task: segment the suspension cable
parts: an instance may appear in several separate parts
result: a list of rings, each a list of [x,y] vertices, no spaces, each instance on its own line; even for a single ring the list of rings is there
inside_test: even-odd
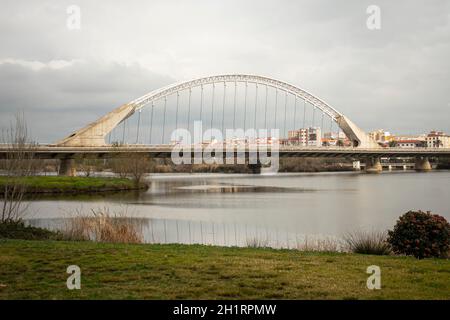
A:
[[[167,98],[165,96],[164,101],[164,106],[163,121],[163,125],[162,140],[162,144],[164,144],[165,129],[166,115]]]
[[[212,130],[213,126],[214,111],[214,107],[215,91],[215,83],[212,84],[213,88],[212,91],[212,95],[211,112],[211,116],[210,129]],[[211,132],[210,136],[210,140],[212,140],[212,131],[210,131]]]
[[[320,126],[321,130],[321,136],[325,135],[324,134],[324,130],[323,128],[324,122],[324,118],[325,114],[326,113],[322,112],[321,123],[321,128]]]
[[[203,101],[203,94],[204,88],[202,84],[201,87],[201,94],[200,109],[200,121],[202,121]]]
[[[295,94],[294,99],[294,130],[296,130],[296,122],[297,106],[297,97]]]
[[[338,143],[340,140],[340,131],[341,133],[340,122],[341,118],[340,117],[337,123],[338,127]]]
[[[332,137],[333,123],[333,119],[334,118],[330,117],[330,130],[329,128],[330,132],[330,140]]]
[[[126,123],[127,119],[126,118],[123,122],[123,133],[122,140],[122,144],[125,144],[125,139]]]
[[[152,102],[150,116],[150,124],[149,141],[150,146],[152,143],[152,134],[153,120],[154,104],[154,102]]]
[[[192,90],[193,89],[189,88],[189,92],[188,105],[188,132],[190,132],[190,120],[191,104],[191,98]]]
[[[245,90],[244,107],[244,133],[246,129],[246,124],[247,108],[247,99],[248,87],[248,83],[246,80],[245,85]]]
[[[176,106],[176,122],[175,129],[178,129],[178,118],[179,102],[179,91],[177,91]]]
[[[268,97],[268,87],[269,86],[265,85],[265,104],[264,121],[264,127],[267,131],[268,128],[267,127],[267,113]]]
[[[140,128],[141,117],[141,113],[142,109],[139,109],[138,116],[137,134],[136,137],[136,144],[140,143],[139,142]]]
[[[275,102],[275,115],[274,120],[275,122],[274,129],[277,129],[277,116],[278,100],[278,88],[276,89]]]
[[[233,131],[235,128],[236,112],[236,105],[237,89],[237,83],[235,80],[234,85],[235,83],[234,98],[234,102],[233,119]]]
[[[285,97],[284,114],[284,118],[283,131],[283,135],[286,136],[286,120],[287,104],[287,92],[285,92]]]
[[[306,121],[306,99],[304,99],[304,108],[303,112],[304,110],[303,119],[303,129],[305,129]]]
[[[315,109],[316,109],[315,105],[313,105],[313,109],[312,122],[312,126],[310,127],[314,127],[315,123]]]
[[[224,124],[225,112],[226,96],[226,83],[224,80],[224,90],[223,97],[222,114],[222,135],[224,135]],[[225,138],[225,136],[223,136],[223,141]]]
[[[256,83],[255,92],[255,100],[254,117],[254,130],[256,130],[256,126],[257,112],[258,95],[258,83]]]
[[[129,138],[130,136],[130,124],[128,122],[129,118],[128,117],[126,121],[127,121],[126,133],[126,137]]]

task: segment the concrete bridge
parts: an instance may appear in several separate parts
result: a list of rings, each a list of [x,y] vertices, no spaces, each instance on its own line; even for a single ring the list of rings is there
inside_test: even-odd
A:
[[[345,158],[364,162],[365,171],[376,173],[382,171],[382,165],[379,158],[413,158],[415,162],[414,169],[418,171],[428,171],[432,169],[428,158],[439,158],[450,157],[450,149],[436,148],[413,148],[409,149],[401,148],[359,148],[355,147],[351,148],[337,147],[306,147],[282,146],[272,151],[271,147],[267,146],[267,153],[269,157],[277,155],[280,158],[285,158],[292,157],[299,158],[306,157]],[[33,158],[44,159],[57,159],[61,160],[60,175],[74,175],[74,159],[84,157],[106,159],[123,155],[126,156],[132,153],[136,153],[148,156],[150,158],[171,158],[174,145],[135,146],[126,146],[114,147],[110,146],[86,147],[68,147],[51,145],[29,148],[27,152],[33,153]],[[257,149],[249,147],[231,147],[227,150],[225,145],[222,150],[222,157],[225,159],[230,156],[237,158],[239,154],[244,154],[246,159],[250,159],[250,154],[258,151]],[[191,146],[183,146],[183,152],[190,152],[192,157],[197,153],[212,152],[206,148]],[[14,152],[14,149],[6,146],[0,146],[0,159],[8,159],[8,153]]]

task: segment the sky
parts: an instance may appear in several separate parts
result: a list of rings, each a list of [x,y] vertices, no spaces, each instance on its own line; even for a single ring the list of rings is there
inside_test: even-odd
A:
[[[31,134],[41,143],[50,143],[62,138],[117,107],[162,86],[181,81],[211,75],[233,73],[262,75],[289,82],[316,95],[347,116],[366,131],[382,128],[396,134],[413,134],[437,130],[450,131],[450,0],[401,0],[397,1],[365,0],[334,1],[330,0],[251,0],[109,1],[54,0],[38,1],[2,0],[0,14],[0,126],[6,127],[17,112],[24,112]],[[371,14],[366,11],[371,4],[380,7],[380,29],[369,29],[366,23]],[[73,14],[66,11],[72,4],[80,8],[80,30],[67,27]]]

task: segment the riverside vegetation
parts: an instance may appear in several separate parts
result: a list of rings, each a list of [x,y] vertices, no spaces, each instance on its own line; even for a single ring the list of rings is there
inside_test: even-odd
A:
[[[266,248],[253,248],[219,247],[196,245],[161,245],[97,243],[89,242],[0,240],[0,299],[291,299],[448,299],[450,261],[445,259],[419,259],[401,256],[381,256],[341,253],[301,252],[294,250],[278,250]],[[81,268],[81,290],[67,290],[66,285],[66,268],[74,263]],[[381,266],[382,290],[369,290],[366,286],[367,277],[366,268],[371,265]]]
[[[146,158],[148,167],[146,173],[252,173],[252,171],[247,165],[229,164],[188,164],[174,165],[171,159],[152,159]],[[296,159],[283,158],[279,159],[279,172],[306,172],[353,171],[353,165],[351,160],[343,158],[332,159],[308,157]],[[121,161],[134,156],[130,154],[121,155],[118,153],[111,158],[103,160],[87,157],[75,159],[76,167],[80,176],[91,177],[96,172],[112,172],[122,177],[126,175],[130,176],[130,163],[126,161]],[[58,160],[34,160],[34,172],[53,173],[58,171],[59,164]],[[140,163],[137,159],[135,162]]]
[[[125,178],[86,177],[73,177],[51,176],[36,176],[10,177],[0,176],[0,190],[13,185],[20,185],[26,194],[33,194],[50,193],[54,194],[63,193],[82,193],[103,192],[129,190],[139,190],[148,188],[147,184],[141,182],[137,185],[133,180]]]
[[[249,240],[247,248],[167,244],[142,244],[142,235],[137,226],[131,220],[105,211],[88,216],[75,216],[62,231],[52,232],[27,226],[20,222],[4,223],[0,228],[0,299],[219,299],[275,299],[279,298],[296,299],[447,299],[449,295],[449,279],[450,261],[446,259],[419,259],[402,255],[393,255],[388,239],[396,233],[398,226],[386,237],[386,233],[358,233],[344,237],[348,245],[346,252],[336,252],[335,243],[308,243],[294,250],[266,248],[265,243]],[[64,286],[66,277],[65,268],[75,262],[82,270],[82,290],[69,291]],[[382,290],[368,290],[366,286],[366,268],[371,265],[381,266],[382,274]],[[429,213],[409,213],[399,220],[401,226],[406,217],[427,215],[438,221],[445,232],[450,230],[449,225]],[[441,249],[448,251],[448,238],[441,237]],[[428,235],[424,235],[428,242],[421,246],[437,246]],[[18,239],[39,239],[42,241],[27,241]]]

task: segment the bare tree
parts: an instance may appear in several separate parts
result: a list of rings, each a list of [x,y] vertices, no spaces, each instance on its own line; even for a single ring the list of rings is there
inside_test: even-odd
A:
[[[127,159],[125,155],[119,154],[115,154],[111,160],[110,161],[111,168],[113,172],[119,176],[121,178],[127,178],[129,173],[128,170],[128,166]]]
[[[26,122],[23,114],[16,114],[14,122],[10,124],[10,128],[2,129],[0,137],[0,143],[8,150],[3,161],[3,178],[4,182],[0,190],[2,199],[2,204],[0,207],[0,222],[9,222],[20,221],[26,211],[27,207],[23,200],[26,189],[23,178],[29,176],[35,169],[33,159],[34,155],[33,150],[36,144],[29,142],[28,132]]]
[[[134,154],[130,154],[129,163],[129,174],[135,183],[136,187],[139,187],[143,178],[145,174],[150,172],[154,166],[154,164],[152,160],[148,157],[144,155],[137,153],[132,153]]]
[[[77,159],[77,166],[79,170],[83,173],[85,177],[89,177],[93,175],[95,171],[99,171],[103,170],[102,160],[100,160],[93,156],[87,156]]]

